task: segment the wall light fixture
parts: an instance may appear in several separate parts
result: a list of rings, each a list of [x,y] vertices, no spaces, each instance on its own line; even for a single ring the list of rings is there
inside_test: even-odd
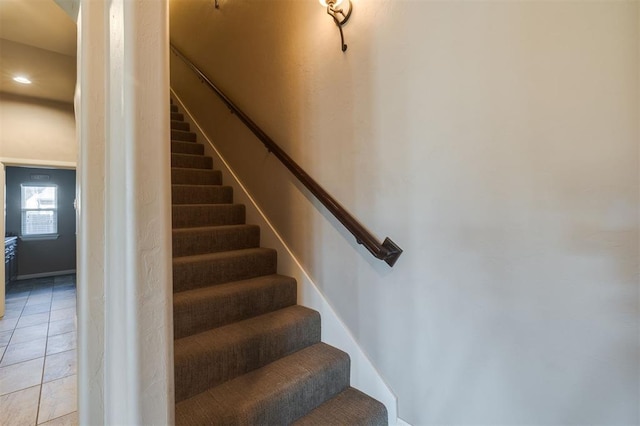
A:
[[[352,12],[352,4],[350,0],[319,0],[321,5],[325,6],[327,8],[327,12],[333,19],[335,23],[339,29],[341,38],[341,47],[343,52],[347,50],[347,46],[344,42],[344,38],[343,31],[342,27],[346,24],[350,17]],[[343,9],[338,7],[345,1],[348,3],[348,11],[345,13]]]

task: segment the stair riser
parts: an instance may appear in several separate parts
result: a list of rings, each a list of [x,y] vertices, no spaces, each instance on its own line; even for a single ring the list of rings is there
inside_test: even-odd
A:
[[[171,129],[173,130],[190,131],[190,127],[189,123],[181,121],[176,121],[172,120],[171,123]]]
[[[172,204],[210,204],[233,203],[233,191],[231,187],[225,186],[192,186],[172,185]]]
[[[212,169],[213,166],[212,157],[194,155],[178,154],[171,154],[171,167],[185,168],[208,169]]]
[[[185,142],[171,141],[171,153],[187,154],[196,155],[204,155],[204,147],[202,144],[190,142]]]
[[[178,111],[178,106],[176,105],[171,104],[170,107],[170,112],[176,113],[180,111]]]
[[[312,315],[300,316],[302,315],[290,316],[284,321],[272,324],[268,319],[260,319],[260,324],[247,325],[247,329],[241,332],[236,325],[227,333],[228,326],[208,334],[207,340],[202,339],[196,343],[193,338],[191,343],[177,341],[175,351],[175,397],[177,402],[198,394],[214,386],[261,367],[269,363],[320,341],[320,315],[316,312],[310,311]]]
[[[181,113],[170,113],[170,119],[173,121],[183,121],[184,119],[184,115]]]
[[[245,224],[245,205],[230,205],[220,204],[222,205],[200,206],[194,206],[190,205],[182,206],[172,206],[172,223],[174,229],[208,226],[230,225]]]
[[[193,255],[258,247],[260,242],[260,230],[258,226],[247,225],[242,227],[235,227],[230,229],[225,227],[220,227],[202,230],[190,231],[177,230],[173,232],[173,257],[189,256]]]
[[[173,184],[198,185],[222,185],[222,175],[220,171],[214,170],[188,169],[184,169],[172,168],[171,172]]]
[[[196,334],[207,330],[250,318],[290,306],[295,305],[297,297],[297,288],[296,281],[289,277],[280,277],[279,279],[266,282],[260,281],[245,281],[237,283],[223,284],[216,286],[220,290],[215,293],[191,295],[184,293],[174,295],[174,338],[178,339]]]
[[[174,292],[178,292],[223,283],[251,278],[259,276],[275,274],[277,258],[275,250],[265,250],[257,253],[245,254],[219,259],[186,262],[181,259],[174,259],[173,266],[173,282]]]
[[[196,134],[192,132],[188,132],[177,130],[171,130],[171,140],[186,141],[196,142]]]

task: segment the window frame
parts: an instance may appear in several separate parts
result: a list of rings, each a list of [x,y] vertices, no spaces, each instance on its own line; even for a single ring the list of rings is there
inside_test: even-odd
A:
[[[27,182],[20,185],[20,222],[20,239],[25,240],[43,240],[56,239],[59,237],[58,230],[58,218],[59,196],[58,185],[50,183],[39,183]],[[25,221],[27,211],[45,212],[52,211],[54,216],[53,232],[35,234],[25,234],[26,226]],[[54,206],[45,208],[29,208],[25,207],[25,188],[28,187],[53,187],[55,190]]]

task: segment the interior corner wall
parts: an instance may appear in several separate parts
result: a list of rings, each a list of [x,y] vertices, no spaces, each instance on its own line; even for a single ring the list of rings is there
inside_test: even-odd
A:
[[[77,145],[73,104],[69,104],[0,93],[0,158],[24,163],[43,162],[52,165],[58,163],[76,164],[77,158]]]
[[[214,142],[397,395],[401,419],[416,424],[639,424],[639,288],[638,283],[640,56],[637,0],[577,2],[571,1],[538,2],[353,0],[354,13],[344,29],[348,50],[341,53],[338,30],[317,2],[289,0],[221,0],[219,10],[208,0],[170,0],[171,39],[310,174],[377,236],[390,237],[405,250],[393,269],[374,259],[318,204],[173,55],[171,85]]]

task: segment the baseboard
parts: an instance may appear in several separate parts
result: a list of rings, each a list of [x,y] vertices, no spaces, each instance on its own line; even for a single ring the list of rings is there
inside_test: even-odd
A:
[[[39,278],[65,275],[74,274],[76,273],[76,269],[72,269],[70,270],[66,270],[51,272],[38,273],[34,274],[19,275],[16,277],[16,281],[23,280]]]
[[[411,426],[410,424],[403,420],[399,418],[397,418],[396,426]]]
[[[246,208],[247,223],[260,225],[262,244],[278,251],[278,272],[295,278],[298,283],[300,304],[316,310],[321,314],[322,340],[348,353],[351,359],[351,384],[385,404],[389,415],[389,424],[396,424],[397,420],[397,398],[382,378],[348,329],[290,249],[236,174],[207,136],[176,93],[171,89],[172,97],[184,112],[185,120],[192,126],[191,131],[195,132],[200,140],[205,141],[205,153],[214,157],[220,166],[225,185],[233,186],[235,202],[245,204]],[[398,424],[407,425],[403,422]]]

